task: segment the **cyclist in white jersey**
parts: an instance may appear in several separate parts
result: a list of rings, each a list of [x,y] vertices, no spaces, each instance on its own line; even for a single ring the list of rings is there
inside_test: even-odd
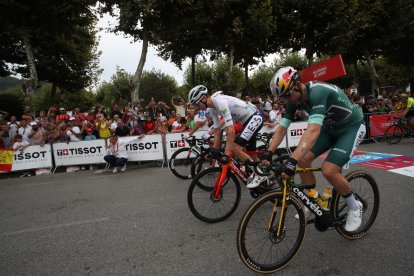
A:
[[[214,133],[214,148],[219,149],[221,138],[220,116],[223,116],[224,120],[224,126],[227,138],[225,151],[225,155],[232,153],[243,161],[253,161],[252,157],[247,154],[243,151],[243,146],[248,150],[255,150],[256,146],[256,135],[263,125],[263,119],[258,113],[257,108],[252,104],[241,100],[237,98],[225,95],[220,91],[215,93],[211,96],[208,95],[208,91],[206,87],[202,85],[198,85],[190,90],[188,98],[190,103],[199,107],[199,109],[204,110],[210,108],[211,117],[213,121]],[[236,137],[232,120],[241,122],[243,125],[243,131]]]

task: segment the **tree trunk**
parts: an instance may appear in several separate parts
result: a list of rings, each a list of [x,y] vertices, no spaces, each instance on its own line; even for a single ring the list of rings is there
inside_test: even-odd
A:
[[[308,62],[308,66],[314,65],[313,64],[313,54],[314,54],[312,50],[313,49],[306,49],[306,55]]]
[[[191,83],[192,87],[195,87],[196,86],[195,81],[195,71],[196,59],[196,55],[193,54],[191,57]]]
[[[58,102],[56,98],[57,85],[56,83],[52,83],[52,85],[50,95],[50,102],[53,104],[57,104]]]
[[[365,48],[364,50],[365,54],[370,70],[370,76],[372,83],[371,90],[371,94],[372,94],[374,89],[378,89],[378,85],[377,82],[378,76],[376,71],[375,66],[371,58],[368,48]]]
[[[233,69],[234,63],[234,46],[232,45],[231,47],[229,59],[229,71],[231,75]]]
[[[145,27],[143,29],[143,43],[140,60],[136,71],[132,80],[131,87],[132,90],[131,95],[131,101],[134,102],[138,100],[139,102],[140,100],[139,91],[141,82],[141,78],[146,59],[148,49],[149,39],[148,29]]]
[[[30,77],[28,81],[22,87],[23,92],[25,100],[26,109],[35,116],[35,112],[33,103],[33,99],[34,89],[38,87],[39,85],[37,72],[34,57],[30,41],[30,38],[27,32],[23,32],[22,35],[22,39],[26,54],[27,58],[28,65],[30,73]]]

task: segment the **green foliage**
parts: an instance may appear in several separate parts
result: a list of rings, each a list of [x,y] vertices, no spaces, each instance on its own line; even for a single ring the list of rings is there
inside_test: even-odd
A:
[[[196,63],[195,70],[195,76],[196,84],[202,84],[206,86],[210,91],[216,91],[220,90],[230,95],[236,95],[237,93],[241,93],[244,87],[244,76],[243,72],[240,67],[234,66],[230,75],[229,70],[229,63],[228,59],[224,58],[219,58],[210,64],[205,61],[200,60]],[[191,82],[191,65],[185,69],[184,77],[185,87],[187,88],[187,92],[192,87]]]
[[[145,71],[142,76],[142,81],[140,90],[140,94],[143,100],[144,100],[144,104],[148,104],[152,97],[157,101],[163,101],[169,103],[172,96],[178,96],[178,89],[176,81],[171,77],[159,71],[154,70],[150,72]]]
[[[130,101],[130,84],[133,76],[127,72],[123,69],[117,67],[117,71],[111,78],[111,82],[105,82],[100,85],[97,90],[97,94],[96,99],[98,103],[106,107],[110,107],[116,104],[120,106],[125,106]]]
[[[14,77],[0,77],[0,91],[12,87],[19,85],[24,81]]]
[[[22,94],[19,86],[15,86],[13,87],[9,87],[8,89],[2,90],[0,92],[0,110],[6,111],[7,112],[12,115],[17,115],[15,116],[19,117],[24,113],[23,100],[23,96]]]

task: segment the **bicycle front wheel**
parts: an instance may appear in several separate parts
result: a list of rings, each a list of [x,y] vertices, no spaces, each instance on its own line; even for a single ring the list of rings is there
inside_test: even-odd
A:
[[[404,135],[404,131],[402,127],[398,125],[391,125],[385,130],[384,135],[385,140],[390,144],[395,144],[401,141]]]
[[[283,213],[281,232],[277,235],[282,208],[283,192],[274,191],[265,194],[254,202],[248,209],[241,220],[237,233],[237,246],[239,255],[245,265],[253,271],[261,273],[272,273],[283,268],[295,257],[303,242],[306,230],[306,221],[303,206],[299,199],[293,196],[289,196],[286,201],[287,205]],[[299,214],[299,220],[295,219],[295,214]]]
[[[199,173],[193,180],[189,188],[187,198],[188,204],[191,211],[196,217],[202,221],[209,223],[214,223],[222,221],[226,219],[234,213],[238,206],[240,201],[241,193],[240,183],[234,174],[229,171],[226,179],[224,180],[218,197],[215,196],[215,192],[213,190],[215,184],[222,170],[222,167],[213,167],[205,170]]]
[[[344,229],[344,225],[337,226],[336,229],[340,235],[348,239],[357,239],[363,237],[368,231],[375,221],[379,208],[380,199],[378,187],[373,177],[368,173],[364,171],[355,171],[348,174],[346,177],[351,187],[355,197],[358,200],[363,204],[363,208],[362,223],[358,230],[351,232],[349,232]],[[346,218],[347,212],[347,205],[345,199],[335,192],[333,195],[333,204],[332,206],[334,219]]]
[[[171,170],[174,175],[181,179],[190,179],[193,177],[191,173],[191,165],[194,160],[199,156],[199,152],[191,148],[183,148],[174,152],[169,162],[169,166]]]

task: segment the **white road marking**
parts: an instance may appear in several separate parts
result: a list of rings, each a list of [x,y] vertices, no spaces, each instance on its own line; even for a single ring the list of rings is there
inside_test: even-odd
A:
[[[64,224],[60,224],[42,227],[36,228],[27,229],[18,231],[16,231],[5,233],[0,234],[1,237],[21,234],[39,231],[45,230],[56,229],[64,227],[74,226],[87,224],[92,223],[96,223],[106,221],[110,219],[108,217],[104,217],[102,218],[101,218],[89,220],[74,222]]]

